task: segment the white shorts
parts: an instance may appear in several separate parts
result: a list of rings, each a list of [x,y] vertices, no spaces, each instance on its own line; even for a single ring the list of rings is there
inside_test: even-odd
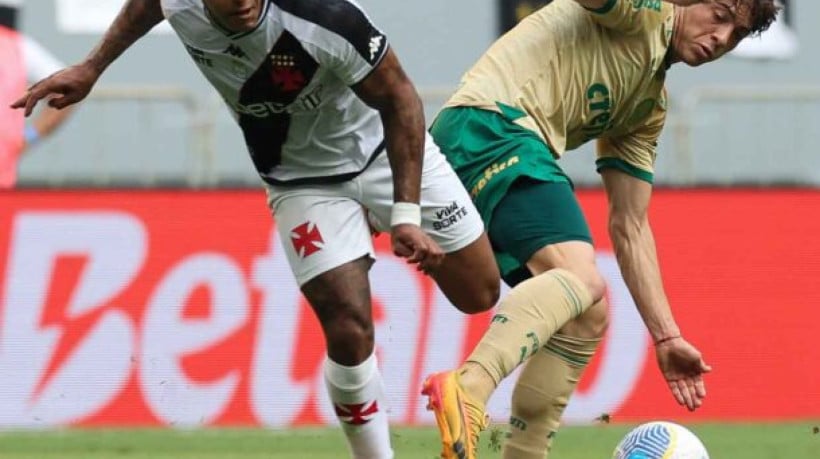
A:
[[[366,255],[376,258],[368,221],[380,231],[388,231],[393,201],[393,187],[392,174],[387,153],[383,151],[367,169],[354,179],[343,183],[296,186],[274,186],[266,184],[269,206],[273,214],[292,270],[299,286],[320,274]],[[422,228],[447,254],[461,249],[478,239],[484,230],[483,223],[468,194],[450,165],[428,135],[426,139],[421,185]]]

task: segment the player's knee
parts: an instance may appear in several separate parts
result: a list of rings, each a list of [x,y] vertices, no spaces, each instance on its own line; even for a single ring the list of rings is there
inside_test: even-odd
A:
[[[584,283],[592,299],[592,303],[595,304],[604,298],[606,290],[606,282],[594,265],[575,271]]]
[[[580,338],[589,339],[595,339],[603,337],[609,325],[608,308],[607,303],[605,299],[601,299],[575,320],[571,327],[570,335]]]
[[[371,319],[363,314],[355,313],[350,309],[342,309],[346,312],[338,314],[330,321],[324,325],[328,352],[331,359],[342,365],[355,365],[362,362],[372,353],[374,346],[374,327]]]
[[[464,299],[460,300],[455,303],[456,308],[462,312],[468,314],[475,314],[487,311],[494,307],[498,301],[500,294],[500,280],[497,278],[493,279],[487,279],[480,283],[476,287],[472,287],[470,292]]]

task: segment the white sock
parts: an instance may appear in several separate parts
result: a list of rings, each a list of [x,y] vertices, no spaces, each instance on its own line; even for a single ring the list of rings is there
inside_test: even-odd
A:
[[[348,441],[354,459],[392,459],[394,455],[390,442],[390,438],[385,391],[381,375],[378,369],[375,353],[359,365],[351,367],[339,365],[328,358],[325,361],[324,375],[329,395]]]

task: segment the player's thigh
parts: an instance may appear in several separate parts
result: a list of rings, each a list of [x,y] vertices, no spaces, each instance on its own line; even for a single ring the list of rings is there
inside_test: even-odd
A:
[[[478,238],[467,246],[447,254],[440,267],[431,274],[441,290],[452,304],[462,312],[470,314],[482,312],[490,309],[497,303],[500,292],[500,275],[486,234],[482,233]]]
[[[428,136],[422,174],[420,203],[422,210],[422,228],[447,254],[442,264],[433,276],[441,289],[452,303],[459,309],[469,313],[487,310],[495,304],[500,287],[500,276],[493,259],[492,249],[484,233],[484,226],[479,214],[453,169]],[[363,203],[371,213],[371,220],[378,229],[388,232],[392,203],[392,175],[385,160],[380,159],[373,163],[361,180],[364,191]]]
[[[468,194],[450,165],[428,135],[426,139],[420,190],[420,203],[422,214],[422,229],[436,241],[446,254],[455,252],[466,247],[478,239],[484,230],[483,223]],[[370,221],[378,231],[388,232],[393,201],[393,177],[388,158],[384,155],[373,162],[367,170],[356,179],[361,190],[361,202],[368,209]],[[482,248],[489,251],[489,247]]]
[[[483,221],[459,178],[435,145],[429,142],[427,151],[422,184],[423,228],[442,248],[446,254],[441,266],[432,275],[442,291],[457,308],[467,314],[485,311],[493,307],[498,299],[500,288],[500,276],[489,240],[485,234]]]
[[[320,275],[344,264],[363,257],[374,258],[375,254],[366,218],[360,203],[346,194],[343,186],[326,186],[306,187],[268,187],[268,203],[274,217],[283,248],[294,276],[300,288],[313,279]]]
[[[597,287],[599,275],[595,263],[595,254],[590,230],[579,204],[569,183],[565,182],[546,182],[523,177],[514,183],[496,206],[489,227],[489,236],[499,256],[499,261],[504,269],[505,279],[510,285],[514,285],[530,277],[555,268],[562,268],[574,272],[588,284]]]

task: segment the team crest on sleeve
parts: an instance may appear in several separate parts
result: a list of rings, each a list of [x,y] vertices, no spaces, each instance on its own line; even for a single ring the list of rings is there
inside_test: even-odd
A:
[[[295,252],[303,259],[323,249],[324,243],[322,236],[317,225],[313,222],[308,221],[292,229],[290,235]]]

